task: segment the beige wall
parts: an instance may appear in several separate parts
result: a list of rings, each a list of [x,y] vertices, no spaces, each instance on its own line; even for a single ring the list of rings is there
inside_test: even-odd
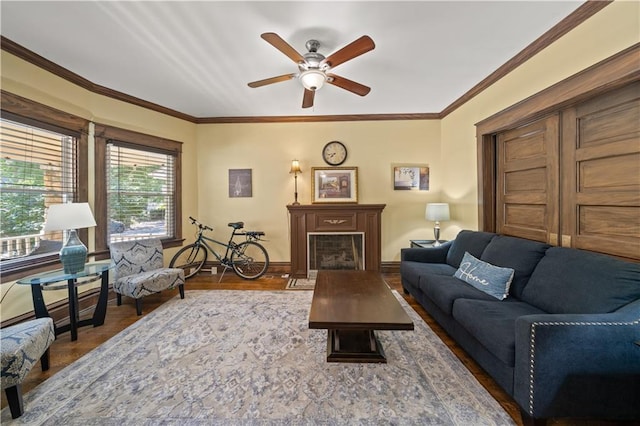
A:
[[[616,1],[441,121],[397,121],[253,124],[215,124],[197,125],[88,92],[2,51],[1,56],[1,84],[3,89],[94,121],[184,142],[183,171],[183,227],[185,236],[191,238],[191,226],[186,218],[195,215],[202,221],[215,227],[214,236],[223,239],[228,235],[227,222],[241,220],[250,228],[265,230],[269,241],[265,243],[274,262],[289,262],[289,234],[286,204],[293,202],[294,183],[289,171],[291,159],[299,159],[304,171],[298,178],[299,199],[303,203],[310,202],[311,167],[325,166],[321,158],[322,145],[331,140],[342,140],[350,151],[345,166],[357,166],[359,171],[359,203],[386,203],[383,215],[383,261],[399,261],[400,248],[408,246],[410,239],[431,238],[433,225],[424,220],[424,205],[432,201],[447,201],[451,203],[452,221],[443,223],[443,238],[452,239],[460,229],[477,229],[477,185],[475,123],[601,60],[638,42],[640,2]],[[397,163],[425,163],[431,167],[431,191],[393,191],[391,165]],[[0,288],[4,298],[0,312],[2,321],[32,310],[29,289],[5,283]],[[227,186],[229,168],[250,168],[253,172],[253,198],[228,198]],[[66,297],[62,291],[44,295],[48,302]],[[169,259],[175,250],[167,250]]]
[[[198,218],[215,227],[214,236],[225,239],[229,233],[228,222],[242,220],[248,228],[263,230],[267,233],[267,245],[272,261],[289,262],[289,233],[287,205],[294,201],[294,178],[289,172],[292,159],[299,159],[303,172],[298,178],[299,203],[307,204],[311,203],[311,167],[328,167],[322,160],[321,153],[323,146],[332,139],[342,141],[348,149],[348,157],[343,166],[358,167],[358,202],[365,204],[386,204],[382,219],[383,261],[399,261],[400,248],[409,246],[409,238],[427,238],[432,236],[431,224],[424,221],[424,204],[429,201],[439,201],[443,186],[443,167],[440,155],[440,121],[389,121],[310,123],[235,124],[200,125],[198,129]],[[392,168],[393,163],[414,164],[418,163],[430,165],[431,186],[429,191],[393,191]],[[250,168],[253,175],[253,198],[228,198],[228,169]]]

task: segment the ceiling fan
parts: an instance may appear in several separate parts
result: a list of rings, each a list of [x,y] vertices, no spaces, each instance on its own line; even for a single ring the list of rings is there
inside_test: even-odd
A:
[[[326,82],[361,96],[367,95],[370,91],[369,87],[329,72],[330,70],[343,63],[374,49],[375,45],[372,39],[368,36],[364,35],[346,46],[326,57],[318,52],[320,42],[312,39],[306,42],[307,53],[303,55],[299,53],[278,35],[271,32],[261,34],[262,38],[295,62],[298,66],[300,72],[287,74],[248,83],[249,87],[255,88],[271,84],[298,78],[304,88],[302,108],[308,108],[313,106],[315,92],[321,88]]]

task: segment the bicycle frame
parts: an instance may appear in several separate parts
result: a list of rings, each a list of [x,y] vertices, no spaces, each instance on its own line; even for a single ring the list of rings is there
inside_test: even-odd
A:
[[[234,228],[228,243],[225,243],[210,237],[204,236],[204,229],[199,229],[198,233],[198,237],[194,243],[203,245],[206,249],[216,257],[218,261],[226,267],[229,260],[230,252],[234,250],[237,245],[232,239],[237,235],[245,235],[243,234],[236,234],[236,230]],[[217,244],[226,248],[223,258],[214,248],[206,241]]]
[[[237,249],[246,242],[250,242],[261,241],[260,237],[265,234],[260,231],[237,231],[243,227],[237,228],[234,226],[228,242],[226,243],[204,235],[205,230],[214,230],[206,225],[199,224],[195,219],[189,217],[198,228],[198,234],[193,244],[197,247],[203,247],[207,252],[212,253],[224,268],[223,272],[220,278],[221,281],[227,269],[234,268],[233,258],[234,254],[240,255],[244,254]],[[215,250],[212,244],[216,244],[226,248],[223,256]],[[245,236],[245,241],[238,243],[232,240],[237,236]]]

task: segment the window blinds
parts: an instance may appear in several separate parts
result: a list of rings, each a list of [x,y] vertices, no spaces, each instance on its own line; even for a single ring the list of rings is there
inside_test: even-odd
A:
[[[116,141],[109,141],[107,145],[107,209],[109,221],[108,232],[108,242],[156,237],[164,238],[173,237],[175,226],[175,157],[170,153],[151,150]]]
[[[77,175],[77,138],[72,135],[64,134],[1,118],[0,123],[0,190],[2,194],[0,198],[0,213],[2,217],[0,228],[2,240],[2,259],[13,258],[28,255],[39,243],[44,222],[46,209],[49,205],[76,201]],[[53,236],[46,236],[51,239],[60,239]]]

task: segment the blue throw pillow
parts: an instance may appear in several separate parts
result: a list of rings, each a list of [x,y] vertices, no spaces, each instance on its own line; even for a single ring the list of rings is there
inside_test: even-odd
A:
[[[508,268],[498,267],[482,261],[476,258],[467,252],[465,253],[459,267],[453,276],[464,281],[476,288],[500,300],[502,300],[507,297],[514,274],[514,269]]]

